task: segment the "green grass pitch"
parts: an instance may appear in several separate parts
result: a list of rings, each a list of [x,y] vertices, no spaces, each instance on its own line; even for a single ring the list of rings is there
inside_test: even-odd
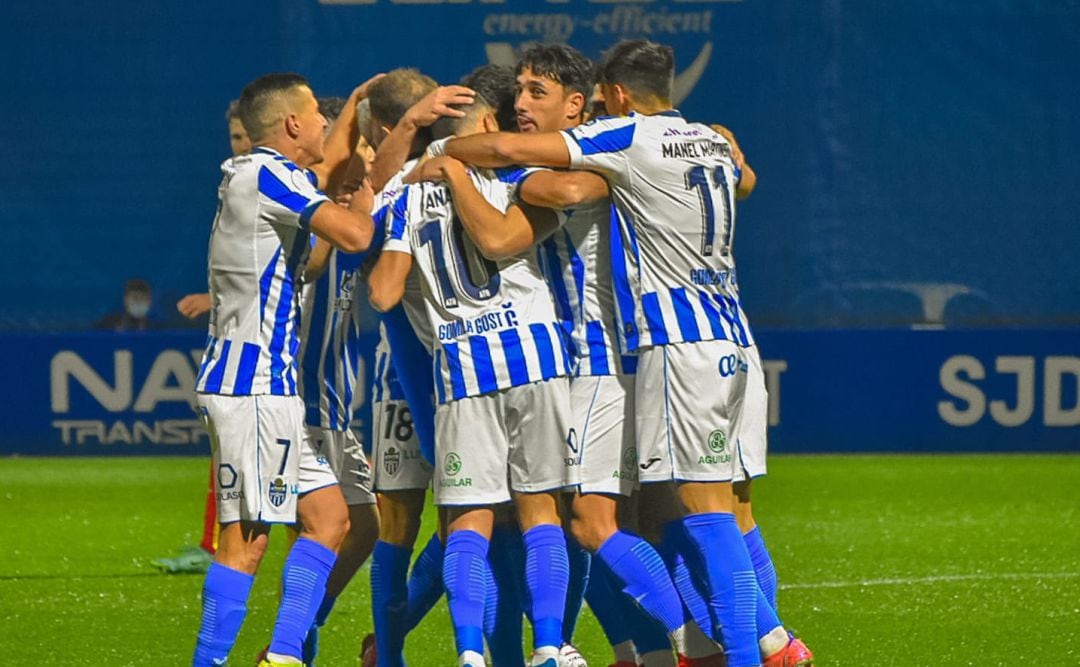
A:
[[[1005,456],[777,456],[771,460],[771,475],[756,486],[756,512],[780,573],[780,616],[804,637],[822,665],[1080,665],[1080,456]],[[149,562],[198,541],[207,462],[196,458],[0,459],[0,661],[22,665],[189,665],[199,617],[201,576],[157,574]],[[323,633],[320,666],[355,665],[360,639],[371,627],[366,566],[343,596]],[[275,530],[231,664],[246,665],[267,640],[272,625],[284,535]],[[448,616],[442,602],[408,640],[409,665],[443,667],[454,662]],[[606,666],[612,658],[597,624],[586,609],[578,630],[577,644],[592,666]]]

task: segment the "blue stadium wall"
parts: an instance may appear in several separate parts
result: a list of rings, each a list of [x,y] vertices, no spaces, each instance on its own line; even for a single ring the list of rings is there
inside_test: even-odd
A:
[[[8,259],[0,264],[0,330],[18,386],[5,392],[0,452],[204,451],[195,432],[158,422],[192,420],[179,363],[202,345],[197,332],[130,337],[75,333],[120,305],[120,285],[131,276],[154,284],[157,316],[168,325],[176,297],[205,287],[205,250],[221,160],[228,154],[223,109],[247,81],[267,71],[294,70],[308,75],[318,95],[343,95],[373,72],[411,64],[449,83],[483,62],[513,60],[514,51],[530,41],[566,41],[593,57],[622,37],[649,37],[675,46],[681,108],[690,118],[722,122],[734,129],[760,178],[757,192],[740,206],[737,244],[742,294],[768,360],[777,408],[771,433],[775,450],[1080,450],[1076,361],[1080,356],[1080,121],[1080,4],[998,0],[891,2],[779,0],[591,1],[246,0],[228,3],[83,1],[49,3],[9,1],[0,31],[0,81],[8,111],[4,136],[9,157],[0,167],[0,215]],[[164,400],[138,400],[163,353]],[[95,439],[57,421],[104,423],[104,437]],[[88,368],[101,378],[87,390]]]

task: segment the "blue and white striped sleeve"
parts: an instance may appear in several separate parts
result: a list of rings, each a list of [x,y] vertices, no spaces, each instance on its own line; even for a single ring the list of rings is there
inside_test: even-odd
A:
[[[380,211],[385,211],[386,221],[386,234],[383,250],[412,254],[411,243],[407,223],[409,204],[409,197],[412,187],[405,187],[398,196],[383,207]]]
[[[330,199],[313,184],[307,172],[286,161],[280,160],[271,160],[260,166],[257,181],[259,197],[259,218],[269,223],[308,230],[311,217],[319,206]]]
[[[570,154],[570,167],[577,169],[587,169],[607,174],[620,172],[627,159],[627,152],[633,142],[636,126],[635,121],[629,117],[604,117],[562,132],[565,141]]]

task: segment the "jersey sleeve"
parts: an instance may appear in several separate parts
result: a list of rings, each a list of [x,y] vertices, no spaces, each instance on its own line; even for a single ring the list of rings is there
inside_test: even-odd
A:
[[[636,128],[636,122],[631,117],[609,117],[595,119],[589,123],[561,132],[570,154],[570,168],[594,170],[608,176],[622,172],[628,160],[628,151],[632,144]]]
[[[271,224],[298,228],[308,230],[311,218],[317,208],[330,199],[314,185],[314,175],[288,162],[280,160],[271,160],[260,166],[258,174],[259,212],[260,219]]]
[[[393,201],[387,204],[380,210],[385,217],[385,241],[383,245],[383,250],[412,254],[411,242],[407,224],[410,194],[414,189],[406,186]]]

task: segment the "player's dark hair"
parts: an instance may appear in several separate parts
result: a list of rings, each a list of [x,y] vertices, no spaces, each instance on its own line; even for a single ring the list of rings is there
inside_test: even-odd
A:
[[[438,140],[446,137],[455,136],[462,128],[467,127],[475,123],[480,115],[496,110],[478,90],[473,103],[464,105],[450,105],[450,108],[464,111],[466,115],[460,118],[445,116],[438,118],[430,127],[433,139]],[[499,128],[503,127],[500,122]]]
[[[371,115],[380,123],[386,124],[392,127],[398,124],[408,110],[439,85],[432,78],[423,74],[414,68],[399,68],[389,72],[371,85],[368,92]]]
[[[238,107],[239,105],[239,100],[233,99],[235,100],[230,101],[227,108],[225,116],[227,123],[232,121],[234,118],[239,119]]]
[[[340,114],[345,104],[346,100],[343,98],[335,96],[329,97],[318,97],[317,100],[319,112],[326,118],[329,123],[335,121]]]
[[[487,64],[477,68],[462,78],[459,84],[472,89],[485,100],[488,106],[493,109],[500,128],[511,129],[516,129],[515,94],[515,78],[513,69],[506,65]]]
[[[592,93],[595,80],[595,69],[592,62],[576,49],[565,44],[544,44],[540,43],[527,47],[520,56],[514,73],[519,76],[527,67],[533,74],[551,79],[569,91],[581,93],[588,100]]]
[[[623,40],[604,52],[598,71],[598,76],[601,83],[609,85],[618,84],[626,89],[633,95],[656,98],[665,101],[670,101],[675,67],[673,51],[671,47],[646,40]]]
[[[279,103],[281,97],[299,87],[308,86],[308,82],[303,76],[293,73],[274,73],[259,77],[245,86],[238,100],[237,113],[246,131],[253,142],[261,140],[266,132],[277,120],[273,107]]]

